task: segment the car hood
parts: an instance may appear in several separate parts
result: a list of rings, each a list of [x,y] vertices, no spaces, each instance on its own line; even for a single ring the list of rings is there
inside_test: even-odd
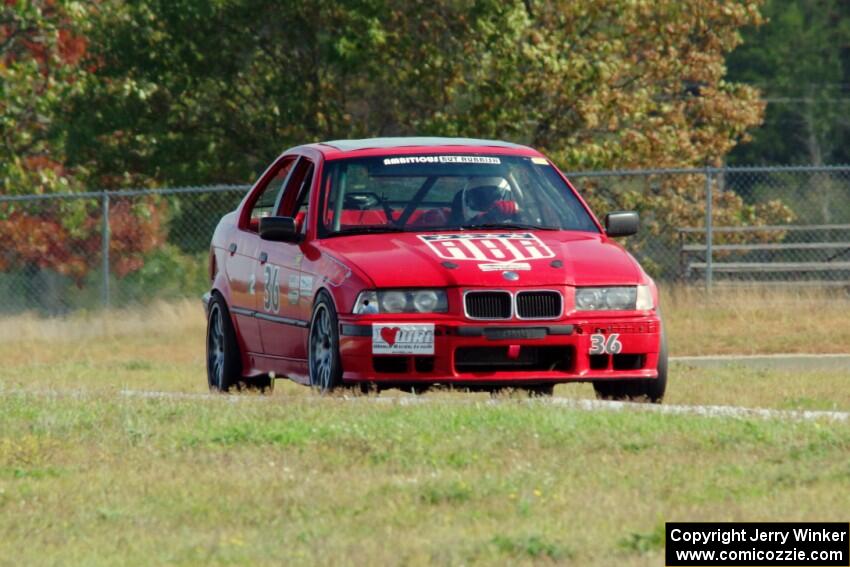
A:
[[[339,260],[362,271],[378,288],[395,287],[433,287],[474,286],[478,287],[584,285],[634,285],[643,282],[644,276],[640,266],[621,246],[600,234],[572,231],[519,231],[485,232],[465,232],[368,234],[330,238],[322,241],[322,247]],[[508,281],[504,273],[510,271],[519,277]]]

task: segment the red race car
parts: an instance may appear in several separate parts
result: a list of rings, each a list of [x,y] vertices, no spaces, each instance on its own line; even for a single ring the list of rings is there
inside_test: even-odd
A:
[[[367,390],[398,387],[419,392],[437,384],[479,390],[521,388],[538,395],[549,395],[556,383],[591,380],[600,398],[661,400],[666,387],[667,355],[656,286],[639,263],[611,238],[634,234],[638,228],[637,212],[611,212],[602,226],[561,172],[543,155],[529,147],[498,141],[445,138],[385,138],[335,141],[299,146],[284,153],[267,169],[235,210],[222,218],[214,234],[210,254],[211,291],[206,295],[208,384],[212,390],[270,387],[276,377],[286,377],[324,392],[346,386]]]

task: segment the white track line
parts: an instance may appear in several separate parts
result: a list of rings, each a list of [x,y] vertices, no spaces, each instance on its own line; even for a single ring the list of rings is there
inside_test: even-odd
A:
[[[820,420],[846,423],[850,422],[850,412],[834,411],[784,410],[733,406],[649,404],[554,397],[522,400],[514,399],[502,399],[472,400],[461,397],[454,398],[446,397],[436,398],[407,396],[389,397],[355,396],[335,396],[326,398],[316,395],[307,395],[290,398],[256,395],[228,395],[204,393],[153,391],[125,389],[118,392],[124,397],[167,400],[190,400],[235,403],[255,402],[268,403],[284,401],[304,401],[312,403],[328,400],[337,400],[355,403],[408,406],[436,403],[445,403],[498,406],[524,403],[530,405],[548,405],[584,411],[631,412],[644,412],[671,415],[693,415],[707,417],[792,420],[797,421],[816,421]],[[6,390],[0,387],[0,396],[34,396],[54,398],[67,397],[80,399],[96,397],[96,392],[81,390]]]
[[[647,404],[613,401],[606,401],[554,397],[529,400],[494,399],[486,400],[478,400],[439,398],[440,403],[459,403],[490,405],[506,405],[520,403],[550,405],[585,411],[597,411],[620,412],[626,411],[645,412],[675,415],[692,415],[713,417],[774,419],[804,421],[824,420],[842,422],[850,422],[850,412],[781,410],[761,408],[749,408],[736,406]],[[264,400],[275,401],[274,397],[248,396],[227,396],[199,393],[174,393],[154,391],[122,390],[121,394],[125,396],[160,399],[228,400],[232,402],[248,400]],[[420,397],[385,397],[343,396],[338,399],[359,403],[395,404],[404,406],[425,404],[437,402],[436,398]],[[296,399],[315,401],[322,400],[320,396],[304,396]]]
[[[694,405],[639,404],[624,402],[561,398],[552,398],[547,401],[555,405],[591,411],[595,410],[614,411],[641,411],[665,414],[684,415],[695,415],[709,417],[723,417],[796,420],[801,421],[826,420],[844,422],[850,422],[850,412],[828,411],[815,411],[781,410],[761,408],[750,408],[735,406]]]
[[[781,353],[779,354],[752,354],[748,355],[742,354],[716,355],[683,356],[669,357],[670,362],[689,362],[712,361],[741,361],[765,359],[770,360],[797,359],[841,359],[846,358],[850,362],[850,354],[842,353],[825,354],[793,353]]]

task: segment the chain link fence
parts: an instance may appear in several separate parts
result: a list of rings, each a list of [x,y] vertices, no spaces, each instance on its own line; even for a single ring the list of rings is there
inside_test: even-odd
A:
[[[200,296],[208,285],[207,273],[210,238],[220,218],[238,205],[250,186],[216,186],[153,190],[111,191],[71,194],[0,196],[0,235],[7,244],[0,253],[0,314],[31,310],[53,314],[104,306],[120,306],[160,299]]]
[[[580,172],[568,176],[586,197],[598,214],[617,209],[635,209],[641,212],[642,232],[625,242],[651,275],[660,280],[712,286],[745,285],[850,287],[850,167],[741,167],[695,169]]]
[[[661,281],[713,286],[742,284],[850,287],[850,167],[760,167],[581,172],[567,175],[600,217],[611,210],[639,210],[643,227],[638,236],[623,240],[652,276]],[[220,216],[234,209],[247,191],[248,185],[44,195],[0,196],[0,235],[6,245],[0,253],[0,314],[32,310],[48,313],[138,303],[158,299],[199,296],[208,285],[208,245]]]

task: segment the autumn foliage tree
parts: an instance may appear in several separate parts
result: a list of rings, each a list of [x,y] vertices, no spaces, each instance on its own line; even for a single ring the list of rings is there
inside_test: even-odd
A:
[[[36,137],[6,147],[18,162],[14,183],[7,182],[3,192],[76,190],[82,182],[102,186],[176,185],[249,181],[285,147],[309,141],[379,135],[454,135],[504,138],[540,147],[566,170],[714,166],[762,120],[763,106],[755,89],[726,80],[725,58],[740,42],[740,28],[761,23],[758,0],[580,0],[433,0],[427,1],[367,0],[340,2],[333,0],[101,0],[84,4],[65,0],[32,2],[6,2],[5,38],[15,29],[35,29],[27,42],[3,51],[4,73],[17,66],[22,105],[45,105],[46,127],[32,125]],[[672,226],[701,224],[704,214],[704,184],[685,176],[614,195],[587,183],[590,199],[601,205],[628,205],[650,214],[650,230],[661,232]],[[723,224],[757,224],[790,218],[782,204],[748,205],[718,184],[715,191],[717,220]],[[137,252],[157,244],[155,222]],[[85,238],[85,222],[63,227]],[[30,101],[25,94],[36,87],[49,96]],[[47,156],[39,168],[31,158]],[[37,15],[23,6],[40,5]]]
[[[505,138],[542,148],[566,170],[636,168],[720,166],[726,154],[762,120],[763,106],[755,89],[725,80],[725,56],[740,43],[740,28],[761,23],[757,2],[738,0],[653,1],[607,0],[393,2],[389,0],[285,2],[249,0],[215,3],[200,0],[111,1],[100,11],[91,52],[101,64],[88,82],[72,127],[74,162],[111,174],[141,175],[171,184],[249,180],[282,149],[293,144],[338,137],[427,134]],[[704,211],[700,184],[685,180],[663,184],[634,204],[675,225],[699,223]],[[776,203],[752,210],[730,194],[718,196],[717,215],[725,223],[775,221],[789,213]]]
[[[91,68],[83,63],[88,44],[86,21],[93,4],[61,0],[4,0],[0,7],[0,129],[0,196],[81,192],[99,181],[86,167],[68,164],[63,124],[68,101],[81,92]],[[0,253],[0,270],[48,268],[80,282],[98,261],[101,244],[100,203],[92,200],[42,200],[0,203],[0,239],[9,244]],[[124,275],[141,267],[145,253],[162,243],[161,208],[152,202],[131,204],[118,202],[111,208],[113,269],[118,276]]]

